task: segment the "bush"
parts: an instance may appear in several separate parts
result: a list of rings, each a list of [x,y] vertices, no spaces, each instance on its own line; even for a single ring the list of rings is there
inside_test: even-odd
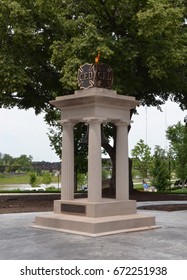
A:
[[[30,176],[30,185],[33,187],[35,187],[37,183],[37,177],[36,173],[33,172],[29,174]]]
[[[151,182],[153,186],[157,188],[158,191],[165,191],[168,187],[170,183],[169,180],[169,172],[167,159],[165,155],[165,151],[161,148],[158,146],[156,146],[154,155],[153,160],[153,166],[151,172],[151,176],[152,174],[153,178]]]

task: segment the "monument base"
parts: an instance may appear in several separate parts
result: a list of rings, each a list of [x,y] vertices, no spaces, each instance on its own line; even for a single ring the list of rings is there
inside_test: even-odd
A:
[[[88,202],[86,199],[78,199],[76,200],[68,201],[58,200],[54,202],[54,213],[43,214],[36,216],[35,223],[33,227],[53,230],[95,237],[99,236],[115,234],[125,232],[137,231],[153,229],[158,228],[155,224],[155,217],[142,215],[136,213],[136,201],[129,200],[127,201],[120,201],[109,199],[103,199],[101,202],[97,203]]]

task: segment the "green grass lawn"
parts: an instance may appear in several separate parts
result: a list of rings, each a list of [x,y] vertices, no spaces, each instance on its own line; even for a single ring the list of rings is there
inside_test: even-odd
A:
[[[22,175],[20,175],[18,176],[14,175],[14,176],[9,175],[5,176],[0,176],[0,185],[13,184],[29,184],[30,176],[26,174]]]
[[[167,190],[166,193],[176,193],[180,194],[187,193],[187,187],[186,189],[185,187],[183,191],[182,188],[178,188],[180,189],[175,189],[171,190],[173,189],[169,190],[171,191]],[[141,191],[143,191],[144,190],[142,184],[143,183],[137,183],[139,184],[134,184],[134,189]]]
[[[181,187],[180,189],[176,189],[171,191],[173,193],[178,193],[182,194],[183,193],[187,193],[187,188],[184,188],[183,191]]]
[[[30,178],[29,174],[17,175],[10,175],[2,176],[0,173],[0,192],[20,192],[22,191],[15,190],[13,191],[1,190],[1,187],[8,184],[29,184]],[[186,187],[183,191],[181,187],[180,189],[171,190],[170,194],[171,193],[187,193],[187,189]],[[134,189],[141,191],[143,191],[143,187],[141,182],[139,183],[134,184]],[[38,176],[37,179],[37,185],[42,184],[42,180],[43,178],[42,176]],[[56,176],[52,176],[52,183],[58,183],[58,177]],[[55,190],[54,190],[55,192],[57,191]],[[167,193],[169,192],[168,190]],[[52,189],[51,191],[53,191]]]
[[[15,175],[11,176],[12,175],[8,176],[0,176],[0,185],[5,184],[29,184],[30,178],[31,177],[27,174],[23,174],[25,175],[18,175],[20,176]],[[58,181],[58,177],[56,176],[52,176],[52,183],[57,183]],[[40,176],[37,176],[37,178],[39,182],[39,184],[42,183],[42,178],[44,177]]]
[[[134,189],[139,190],[143,190],[143,187],[142,183],[137,183],[135,184],[134,185]]]
[[[20,190],[19,188],[12,190],[7,190],[9,189],[4,190],[1,188],[6,187],[7,184],[14,185],[14,184],[16,185],[29,184],[30,182],[30,178],[29,174],[24,174],[22,175],[8,175],[4,176],[0,175],[0,193],[21,193],[19,192],[26,193],[30,193],[31,191]],[[37,191],[37,193],[44,192],[59,192],[59,190],[55,188],[50,188],[45,191]],[[37,185],[43,184],[42,183],[43,178],[42,176],[38,176],[37,179]],[[52,176],[52,180],[51,185],[54,183],[58,183],[58,177],[56,176]],[[36,194],[36,191],[35,192]]]

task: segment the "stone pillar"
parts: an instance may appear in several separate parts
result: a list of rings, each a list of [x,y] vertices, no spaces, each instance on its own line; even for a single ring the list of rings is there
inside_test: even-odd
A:
[[[96,119],[92,120],[88,120],[89,128],[88,151],[88,201],[93,202],[97,202],[101,201],[102,197],[102,173],[101,168],[102,170],[101,153],[101,121]]]
[[[129,200],[129,176],[128,155],[128,124],[124,122],[119,122],[117,123],[116,124],[117,128],[117,132],[116,153],[116,199],[119,200]]]
[[[62,164],[61,169],[62,167],[61,177],[62,175],[61,182],[61,199],[64,200],[73,200],[74,198],[74,133],[73,129],[75,124],[71,122],[65,122],[61,124],[63,125],[63,130],[62,151]]]

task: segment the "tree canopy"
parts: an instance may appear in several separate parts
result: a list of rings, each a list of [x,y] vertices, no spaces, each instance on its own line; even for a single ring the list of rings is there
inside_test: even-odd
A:
[[[138,170],[141,176],[142,181],[143,180],[148,177],[148,174],[151,168],[152,159],[151,154],[151,148],[146,144],[144,142],[141,138],[140,140],[131,151],[133,164],[134,169]]]
[[[49,113],[50,106],[48,102],[56,96],[72,93],[77,87],[77,71],[79,66],[86,62],[93,63],[97,50],[101,50],[101,61],[111,65],[114,72],[114,88],[121,94],[132,95],[148,105],[157,105],[170,97],[180,104],[182,108],[187,108],[187,92],[186,69],[187,53],[186,38],[187,34],[185,20],[187,9],[187,0],[124,0],[120,1],[114,0],[90,0],[86,1],[68,0],[64,1],[58,0],[19,0],[15,1],[9,0],[1,0],[0,7],[0,81],[0,106],[9,107],[17,106],[26,109],[33,107],[38,114],[42,110]],[[55,115],[51,115],[48,120],[52,119]]]
[[[114,83],[113,88],[120,94],[135,96],[143,104],[158,106],[170,98],[179,103],[182,109],[187,108],[187,26],[185,22],[187,11],[187,0],[87,0],[59,0],[1,0],[0,7],[0,107],[10,108],[16,106],[22,109],[34,108],[36,113],[45,112],[47,123],[54,125],[56,120],[59,116],[56,110],[48,102],[61,95],[72,94],[77,87],[77,73],[79,66],[87,62],[92,64],[99,49],[101,52],[101,62],[107,63],[113,68],[114,76]],[[104,147],[110,155],[115,166],[115,127],[109,125],[105,131],[109,136],[114,135],[114,146],[112,147],[108,144]],[[58,137],[58,132],[51,139],[53,145]],[[58,150],[59,145],[54,144]],[[81,151],[77,145],[77,151]]]
[[[4,154],[0,153],[0,166],[4,166],[6,167],[6,171],[17,170],[24,171],[28,171],[32,169],[32,157],[30,156],[24,155],[24,154],[16,158],[14,158],[10,155],[8,154]]]
[[[176,125],[170,126],[168,128],[166,134],[167,137],[170,142],[170,148],[172,152],[173,156],[175,160],[175,170],[178,177],[179,178],[183,181],[183,187],[185,182],[187,178],[187,131],[187,125],[182,125],[181,121],[180,123],[179,121]]]
[[[52,2],[50,9],[48,5],[44,5],[44,1],[27,0],[29,1],[20,0],[16,1],[2,0],[0,3],[0,64],[0,106],[9,107],[17,106],[22,109],[34,108],[37,114],[38,113],[49,108],[48,104],[49,100],[60,93],[62,86],[59,80],[59,73],[51,62],[51,53],[50,48],[54,40],[56,40],[62,34],[60,25],[52,7]]]
[[[151,174],[153,177],[153,179],[151,181],[152,185],[156,187],[159,191],[163,191],[167,189],[170,185],[170,174],[169,170],[168,159],[166,155],[165,150],[158,146],[156,146],[154,151],[153,160],[153,165],[151,169]]]

